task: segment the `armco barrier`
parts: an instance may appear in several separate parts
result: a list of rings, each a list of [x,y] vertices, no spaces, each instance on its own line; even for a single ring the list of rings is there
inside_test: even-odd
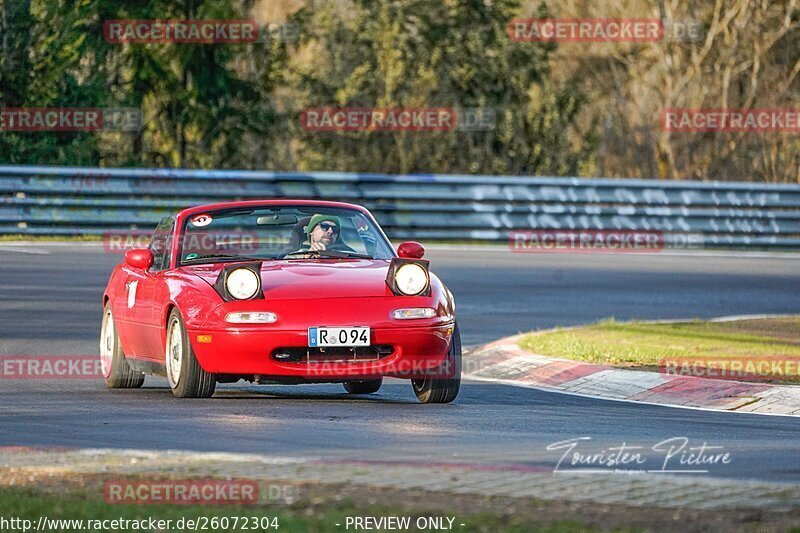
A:
[[[677,182],[648,180],[542,177],[358,174],[319,172],[312,173],[56,167],[0,166],[0,234],[47,235],[84,235],[119,229],[151,229],[163,215],[187,206],[223,200],[262,198],[307,198],[343,200],[368,206],[392,239],[471,241],[507,241],[512,230],[579,229],[653,230],[670,234],[701,235],[704,247],[800,248],[800,185],[776,185],[724,182]]]

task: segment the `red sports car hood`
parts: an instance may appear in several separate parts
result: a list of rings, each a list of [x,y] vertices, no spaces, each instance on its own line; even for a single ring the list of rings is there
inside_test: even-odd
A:
[[[271,299],[301,299],[371,297],[391,296],[392,294],[385,282],[390,261],[384,260],[344,259],[346,260],[312,260],[266,261],[262,263],[261,274],[265,298]],[[198,276],[211,285],[215,283],[225,263],[215,263],[193,266],[183,266],[184,271]]]

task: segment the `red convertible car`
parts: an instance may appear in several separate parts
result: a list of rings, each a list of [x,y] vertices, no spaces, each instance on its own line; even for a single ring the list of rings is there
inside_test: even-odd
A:
[[[104,292],[100,348],[102,370],[109,388],[134,388],[142,386],[145,374],[165,375],[176,397],[211,397],[217,383],[232,383],[242,379],[257,383],[343,383],[348,393],[365,394],[378,391],[385,376],[410,379],[415,395],[422,403],[447,403],[455,399],[460,388],[461,346],[452,293],[429,269],[422,245],[412,242],[401,243],[396,252],[370,213],[361,206],[334,202],[288,200],[226,202],[189,208],[160,220],[148,248],[128,250],[123,263],[116,267]]]

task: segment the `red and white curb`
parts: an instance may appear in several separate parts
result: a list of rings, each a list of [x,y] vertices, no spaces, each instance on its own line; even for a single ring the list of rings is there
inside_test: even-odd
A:
[[[542,389],[595,398],[679,407],[789,416],[800,416],[800,386],[776,385],[663,374],[656,372],[630,370],[533,354],[519,348],[518,342],[524,335],[515,335],[471,350],[465,356],[464,377],[468,379]]]

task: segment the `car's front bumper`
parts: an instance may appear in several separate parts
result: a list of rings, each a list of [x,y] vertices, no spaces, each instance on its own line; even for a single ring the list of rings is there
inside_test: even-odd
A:
[[[331,381],[382,376],[408,378],[431,376],[441,377],[450,371],[446,364],[454,322],[432,326],[414,326],[385,328],[371,328],[371,345],[392,346],[391,354],[368,360],[345,361],[343,357],[332,355],[328,357],[314,348],[313,362],[305,359],[290,362],[277,360],[273,355],[282,349],[308,349],[308,329],[281,329],[244,327],[219,329],[188,329],[188,335],[200,365],[209,373],[269,377],[296,377],[310,380]]]

